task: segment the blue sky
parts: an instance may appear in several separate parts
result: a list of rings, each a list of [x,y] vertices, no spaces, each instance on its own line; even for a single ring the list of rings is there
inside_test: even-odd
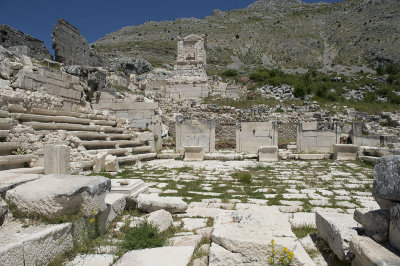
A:
[[[0,18],[0,24],[7,24],[45,42],[51,53],[51,37],[52,29],[59,18],[63,18],[79,29],[81,33],[90,43],[95,41],[107,34],[116,31],[125,26],[138,25],[150,20],[156,21],[167,20],[174,20],[181,17],[190,17],[203,18],[211,14],[214,9],[227,10],[243,8],[256,1],[254,0],[173,0],[168,1],[162,0],[154,0],[150,1],[136,0],[127,1],[117,0],[110,1],[102,0],[92,1],[94,0],[69,0],[65,1],[49,0],[26,0],[20,1],[4,0],[0,5],[2,10]],[[321,0],[307,0],[303,2],[317,2]],[[339,0],[326,0],[326,2],[336,2]]]

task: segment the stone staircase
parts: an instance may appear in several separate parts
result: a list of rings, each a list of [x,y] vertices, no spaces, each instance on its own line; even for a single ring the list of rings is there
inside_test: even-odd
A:
[[[100,152],[104,152],[118,157],[117,160],[121,164],[157,158],[154,152],[154,139],[150,133],[146,132],[135,132],[133,133],[117,124],[117,117],[106,116],[99,112],[93,112],[87,114],[72,112],[48,110],[35,108],[27,109],[17,105],[9,105],[6,111],[0,111],[0,170],[5,170],[26,167],[32,161],[32,155],[28,154],[24,154],[25,151],[21,149],[21,143],[11,142],[6,142],[6,139],[13,127],[19,124],[32,127],[37,132],[42,132],[46,135],[50,132],[55,132],[59,130],[66,130],[68,134],[79,138],[79,144],[80,152],[90,158]],[[94,165],[93,161],[89,160],[80,162],[85,170],[89,170]]]

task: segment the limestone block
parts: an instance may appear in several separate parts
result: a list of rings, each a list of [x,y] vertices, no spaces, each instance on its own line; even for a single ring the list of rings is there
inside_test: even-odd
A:
[[[55,174],[70,174],[70,150],[68,146],[64,145],[44,145],[44,175]]]
[[[110,209],[107,213],[106,211],[107,215],[106,226],[112,223],[118,215],[119,215],[125,210],[126,204],[126,194],[110,193],[108,193],[105,198],[105,204],[110,205]]]
[[[72,227],[71,223],[60,224],[56,225],[33,225],[27,226],[16,222],[12,222],[0,228],[0,265],[46,265],[55,258],[63,253],[72,249],[73,248]]]
[[[395,156],[389,156],[378,159],[374,171],[374,179],[372,192],[373,196],[393,201],[400,201],[400,155]]]
[[[17,186],[28,182],[33,181],[42,177],[42,175],[36,174],[31,174],[11,173],[7,173],[3,172],[2,174],[0,171],[0,196],[4,196],[7,191]]]
[[[99,152],[96,156],[95,155],[93,159],[94,161],[93,172],[98,173],[104,171],[105,171],[105,160],[108,154],[106,153],[108,152]]]
[[[370,238],[365,236],[354,235],[350,242],[350,248],[352,252],[353,252],[355,256],[352,262],[352,266],[363,266],[386,265],[400,265],[400,257],[395,254],[383,246],[377,243]]]
[[[204,148],[201,146],[185,146],[184,149],[184,161],[203,161],[204,159]]]
[[[158,195],[150,194],[140,194],[137,198],[137,208],[142,211],[147,212],[151,212],[163,209],[172,213],[182,213],[186,211],[188,207],[188,204],[178,197],[159,197]]]
[[[334,144],[333,147],[334,158],[337,160],[356,160],[359,147],[355,145],[347,144]]]
[[[278,159],[278,146],[261,146],[258,151],[259,153],[259,161],[262,162],[266,162],[277,161]]]
[[[172,224],[173,223],[173,219],[171,213],[167,211],[163,210],[159,210],[149,214],[149,215],[147,218],[147,222],[154,225],[154,226],[158,227],[159,231],[162,232],[166,231]]]
[[[301,123],[302,127],[302,130],[307,131],[316,131],[317,129],[317,125],[318,127],[317,121],[311,121],[309,122],[303,122]]]
[[[209,265],[242,265],[246,264],[257,265],[267,265],[271,248],[271,241],[274,240],[277,249],[287,248],[294,253],[293,265],[315,265],[303,248],[292,231],[289,223],[283,215],[276,207],[248,205],[248,207],[235,211],[224,211],[214,220],[214,230],[212,233],[212,243],[210,251],[210,260]]]
[[[184,246],[180,247],[166,247],[147,249],[131,251],[123,255],[120,260],[118,260],[115,266],[133,266],[131,265],[140,266],[153,266],[157,265],[170,266],[185,266],[189,264],[194,248],[190,246]]]
[[[25,184],[20,185],[6,193],[6,199],[18,207],[18,209],[24,213],[42,215],[51,218],[55,218],[61,215],[66,215],[75,214],[81,211],[83,215],[91,215],[95,212],[103,212],[106,208],[105,197],[111,186],[110,180],[104,177],[96,176],[62,175],[46,175],[41,178]]]
[[[117,157],[109,154],[105,157],[105,171],[108,172],[118,172],[119,170],[119,164],[117,160]]]
[[[389,210],[375,210],[371,211],[364,209],[356,209],[354,213],[354,220],[361,224],[365,231],[366,235],[372,237],[375,241],[380,242],[384,242],[388,239],[389,229],[389,222],[390,214]]]
[[[194,248],[198,245],[197,244],[201,241],[202,236],[200,235],[189,235],[185,236],[181,236],[170,238],[169,240],[172,246],[190,246]]]
[[[357,235],[357,231],[355,229],[360,225],[355,221],[353,220],[352,216],[347,214],[332,213],[328,213],[316,212],[316,223],[318,231],[318,237],[326,241],[333,252],[337,255],[340,260],[347,261],[351,261],[354,256],[349,247],[349,243],[351,239],[354,235]]]
[[[400,203],[396,203],[390,210],[390,216],[389,235],[389,240],[391,245],[399,251],[400,251]]]
[[[197,229],[206,227],[207,225],[207,219],[203,218],[183,218],[182,221],[184,224],[184,225],[183,229],[187,231],[192,231]]]

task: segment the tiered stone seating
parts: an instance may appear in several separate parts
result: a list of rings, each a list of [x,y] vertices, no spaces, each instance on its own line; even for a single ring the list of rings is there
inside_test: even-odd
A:
[[[94,155],[100,152],[106,152],[117,156],[120,163],[128,163],[140,160],[146,160],[155,158],[154,148],[150,144],[151,140],[142,137],[138,140],[136,136],[124,133],[124,129],[117,126],[117,118],[104,117],[95,113],[87,114],[72,112],[48,110],[33,108],[29,110],[18,105],[9,105],[7,111],[0,111],[0,170],[11,169],[24,166],[31,161],[32,155],[17,154],[16,150],[20,147],[20,143],[10,143],[5,141],[10,129],[19,123],[25,125],[32,127],[35,131],[48,131],[65,130],[82,140],[80,144],[87,150],[83,153]],[[93,162],[89,161],[82,163],[88,170],[93,164]]]

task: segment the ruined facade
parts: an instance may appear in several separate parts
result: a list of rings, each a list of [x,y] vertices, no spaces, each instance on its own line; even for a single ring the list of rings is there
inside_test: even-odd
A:
[[[48,49],[47,49],[42,41],[32,37],[31,36],[13,28],[7,25],[2,24],[4,25],[0,25],[0,45],[8,49],[34,58],[41,59],[51,59],[51,56]]]
[[[198,98],[207,96],[209,88],[207,75],[205,70],[206,60],[206,53],[204,45],[205,43],[203,36],[194,35],[190,35],[184,38],[183,38],[178,41],[178,53],[177,60],[174,67],[175,74],[171,79],[167,79],[166,94],[180,98]]]
[[[52,47],[55,51],[55,60],[59,62],[63,63],[67,65],[77,65],[100,66],[103,64],[101,58],[89,47],[87,42],[85,38],[81,35],[78,29],[63,19],[59,19],[58,22],[53,29],[52,40],[53,38],[53,45]]]

